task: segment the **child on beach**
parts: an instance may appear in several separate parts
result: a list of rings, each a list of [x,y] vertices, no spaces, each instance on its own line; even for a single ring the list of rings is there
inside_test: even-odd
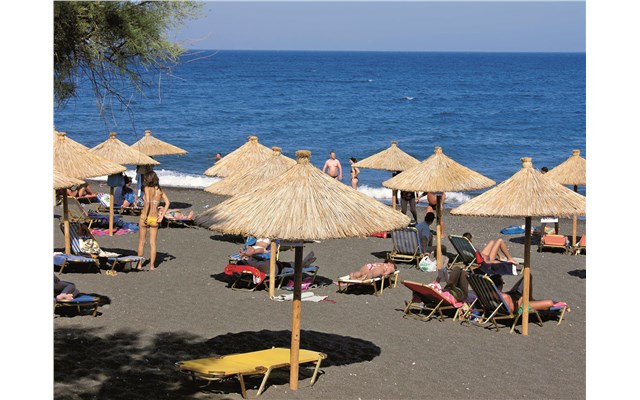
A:
[[[138,256],[143,256],[146,239],[147,229],[149,232],[150,256],[150,269],[152,272],[155,268],[156,250],[156,245],[158,228],[164,216],[164,210],[169,208],[170,202],[165,192],[160,188],[158,175],[153,171],[148,171],[143,176],[144,196],[145,200],[139,221],[139,227]],[[159,204],[162,199],[165,204],[160,212]],[[135,269],[139,271],[142,270],[142,265],[139,263]]]

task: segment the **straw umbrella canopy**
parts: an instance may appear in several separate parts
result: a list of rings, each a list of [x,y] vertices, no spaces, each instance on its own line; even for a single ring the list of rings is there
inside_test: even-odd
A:
[[[440,146],[436,146],[433,155],[413,167],[382,183],[385,187],[403,191],[424,192],[431,192],[436,193],[437,201],[436,211],[437,217],[436,235],[437,239],[436,252],[438,269],[442,268],[441,242],[442,230],[442,215],[441,211],[442,201],[442,193],[449,191],[471,191],[485,188],[495,185],[494,181],[458,163],[444,154]]]
[[[85,183],[84,181],[76,178],[69,177],[60,173],[54,169],[53,178],[54,176],[54,184],[53,186],[54,190],[66,189],[75,186],[80,185]]]
[[[249,136],[247,142],[217,162],[203,173],[207,176],[216,177],[226,177],[247,169],[247,167],[266,160],[273,154],[272,150],[258,142],[258,136]]]
[[[530,286],[530,263],[531,217],[556,216],[572,216],[583,215],[586,211],[586,197],[574,192],[533,168],[531,157],[522,157],[522,169],[505,181],[493,188],[452,210],[452,215],[515,217],[525,217],[524,281],[523,306],[523,335],[528,335],[528,313]]]
[[[139,140],[131,145],[132,148],[148,156],[177,155],[182,155],[187,154],[187,151],[178,147],[158,139],[151,134],[151,130],[144,130],[144,136]],[[142,165],[151,165],[149,164],[139,164]]]
[[[249,169],[229,176],[210,185],[203,190],[217,195],[230,196],[246,192],[252,190],[255,186],[259,185],[267,179],[281,174],[296,164],[296,161],[281,154],[281,147],[272,147],[272,154],[270,157]]]
[[[578,192],[578,185],[586,185],[586,160],[580,156],[580,150],[574,149],[571,156],[559,165],[547,172],[546,176],[563,185],[573,185],[575,192]],[[573,224],[572,246],[575,247],[577,230],[577,216],[574,216],[573,220]]]
[[[397,171],[403,171],[412,167],[420,163],[420,161],[400,149],[397,145],[398,142],[394,140],[389,148],[386,149],[355,163],[354,166],[360,168],[383,170],[394,172]],[[396,209],[396,191],[395,188],[392,192],[392,207]]]
[[[81,179],[109,175],[124,172],[127,168],[90,152],[87,147],[67,137],[65,132],[55,132],[53,149],[54,153],[53,159],[55,171],[72,178]],[[65,240],[65,252],[70,254],[70,244],[67,195],[65,190],[63,194],[64,224]]]
[[[270,179],[250,192],[237,195],[206,211],[196,218],[196,223],[212,230],[232,234],[239,234],[291,241],[318,240],[364,236],[377,232],[401,228],[409,224],[408,217],[349,187],[327,176],[310,162],[310,151],[302,150],[296,153],[298,163],[280,175]],[[298,245],[295,251],[295,268],[291,348],[290,388],[296,391],[298,383],[298,360],[300,337],[300,312],[302,269],[302,246]],[[274,270],[269,276],[274,276]]]
[[[107,140],[90,149],[92,153],[119,164],[138,165],[159,165],[160,163],[152,158],[133,148],[116,138],[116,132],[111,132]],[[110,185],[109,229],[109,235],[113,235],[114,194],[114,187]]]

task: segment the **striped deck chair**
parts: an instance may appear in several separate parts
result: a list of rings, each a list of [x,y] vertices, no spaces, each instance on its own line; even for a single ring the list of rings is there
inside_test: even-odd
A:
[[[415,227],[408,227],[398,230],[394,230],[391,235],[393,243],[393,248],[391,252],[387,253],[387,260],[411,263],[413,261],[418,269],[423,252],[419,236],[418,231]]]
[[[136,215],[140,215],[142,208],[142,201],[140,198],[136,206],[126,207],[119,206],[114,204],[114,213]],[[96,196],[99,202],[97,209],[100,212],[109,212],[110,208],[110,193],[98,193]]]
[[[514,320],[510,332],[514,331],[515,327],[521,316],[518,310],[511,310],[505,301],[502,295],[489,276],[485,275],[470,273],[468,279],[470,285],[477,297],[476,305],[480,304],[478,308],[473,309],[472,312],[480,313],[480,318],[475,322],[479,325],[493,324],[498,332],[499,331],[498,320]],[[530,314],[535,315],[540,326],[543,326],[542,319],[537,311],[531,309]]]
[[[449,235],[448,237],[453,246],[457,253],[457,254],[453,260],[450,264],[451,268],[457,264],[462,264],[461,268],[465,270],[470,270],[478,267],[479,265],[476,258],[476,250],[472,243],[464,236],[454,235]]]
[[[272,348],[270,349],[193,360],[176,362],[175,366],[179,372],[190,376],[193,380],[200,379],[211,381],[220,380],[236,376],[239,380],[242,397],[247,398],[244,376],[253,375],[264,375],[263,379],[257,393],[256,398],[265,390],[267,381],[272,371],[278,368],[290,367],[291,351],[287,348]],[[299,364],[314,363],[315,368],[309,385],[314,385],[317,378],[321,361],[327,357],[324,353],[302,349],[299,349],[299,355],[298,360]]]
[[[95,238],[85,224],[77,222],[72,222],[68,225],[71,238],[71,246],[72,252],[76,255],[91,257],[101,261],[105,261],[110,268],[106,275],[114,276],[118,273],[114,270],[116,266],[122,264],[143,262],[145,258],[140,256],[130,255],[122,255],[117,253],[109,252],[102,250]]]

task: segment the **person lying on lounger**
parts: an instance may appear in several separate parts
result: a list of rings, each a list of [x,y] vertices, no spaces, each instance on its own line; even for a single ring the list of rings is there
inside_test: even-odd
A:
[[[60,280],[57,275],[54,274],[54,295],[57,300],[71,300],[75,297],[78,296],[79,292],[76,288],[74,284],[70,282]]]
[[[515,311],[522,305],[524,288],[524,278],[520,278],[510,290],[506,292],[503,291],[504,282],[501,275],[497,274],[489,276],[502,295],[505,302],[511,310]],[[553,307],[566,306],[566,303],[549,299],[543,300],[533,300],[533,279],[531,275],[530,280],[529,305],[532,310],[548,310]]]
[[[188,215],[186,215],[179,210],[177,209],[171,209],[164,213],[165,219],[168,215],[170,219],[182,219],[180,220],[188,219],[193,219],[194,215],[194,213],[192,209]],[[159,207],[159,212],[163,211],[164,209],[163,207]]]
[[[479,264],[483,262],[488,264],[495,263],[500,263],[505,261],[498,259],[499,252],[503,254],[507,262],[514,264],[518,264],[518,262],[513,259],[508,250],[502,238],[498,238],[497,240],[492,240],[480,251],[476,250],[476,257]],[[466,238],[472,243],[472,236],[470,232],[465,232],[462,236]]]
[[[391,274],[396,271],[396,267],[394,263],[390,262],[385,262],[383,263],[379,262],[377,263],[369,263],[364,265],[357,271],[352,272],[349,274],[349,278],[355,280],[365,280],[370,279],[381,276],[386,276]]]

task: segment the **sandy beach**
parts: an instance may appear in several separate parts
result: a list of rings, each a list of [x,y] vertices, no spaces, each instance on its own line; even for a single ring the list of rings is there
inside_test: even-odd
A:
[[[327,283],[311,290],[331,301],[302,302],[301,323],[301,348],[327,353],[315,386],[309,386],[312,369],[301,365],[299,391],[290,391],[288,368],[273,372],[261,399],[341,399],[488,399],[492,398],[583,399],[586,395],[586,255],[572,256],[553,251],[537,252],[537,245],[532,246],[531,259],[535,298],[565,301],[572,307],[560,326],[550,319],[543,327],[530,323],[528,337],[505,328],[498,332],[450,319],[423,321],[403,317],[404,302],[412,295],[401,283],[377,296],[366,290],[344,294],[331,282],[366,263],[383,259],[392,246],[391,238],[368,237],[307,243],[303,252],[314,251],[319,269],[317,283]],[[238,251],[243,238],[228,236],[201,228],[162,227],[158,234],[159,265],[156,271],[132,272],[120,269],[116,277],[90,269],[67,267],[60,279],[74,282],[81,292],[101,296],[98,317],[58,315],[54,320],[54,394],[56,399],[241,399],[239,385],[235,379],[203,387],[205,382],[193,383],[175,370],[174,363],[178,361],[278,347],[290,347],[291,303],[271,301],[265,289],[252,292],[230,290],[228,277],[222,273],[230,254]],[[503,237],[514,257],[523,257],[523,235],[500,235],[500,228],[524,224],[524,219],[459,217],[445,211],[445,234],[473,233],[477,248],[494,238]],[[165,188],[173,208],[200,213],[223,199],[199,190]],[[103,249],[124,254],[135,254],[138,234],[96,237]],[[398,264],[400,279],[427,283],[435,280],[436,272],[420,272],[412,264]],[[62,206],[54,208],[54,251],[64,251],[64,238],[58,224]],[[246,378],[248,397],[255,397],[261,378]],[[571,220],[560,219],[560,233],[571,234]],[[282,251],[280,260],[293,261],[294,251]],[[578,221],[578,235],[585,233],[585,221]],[[507,288],[519,277],[505,276]],[[446,238],[443,242],[453,257],[454,249]],[[137,222],[136,216],[123,216],[126,221]],[[424,216],[424,208],[419,207],[419,219]],[[281,289],[276,294],[290,293]]]

